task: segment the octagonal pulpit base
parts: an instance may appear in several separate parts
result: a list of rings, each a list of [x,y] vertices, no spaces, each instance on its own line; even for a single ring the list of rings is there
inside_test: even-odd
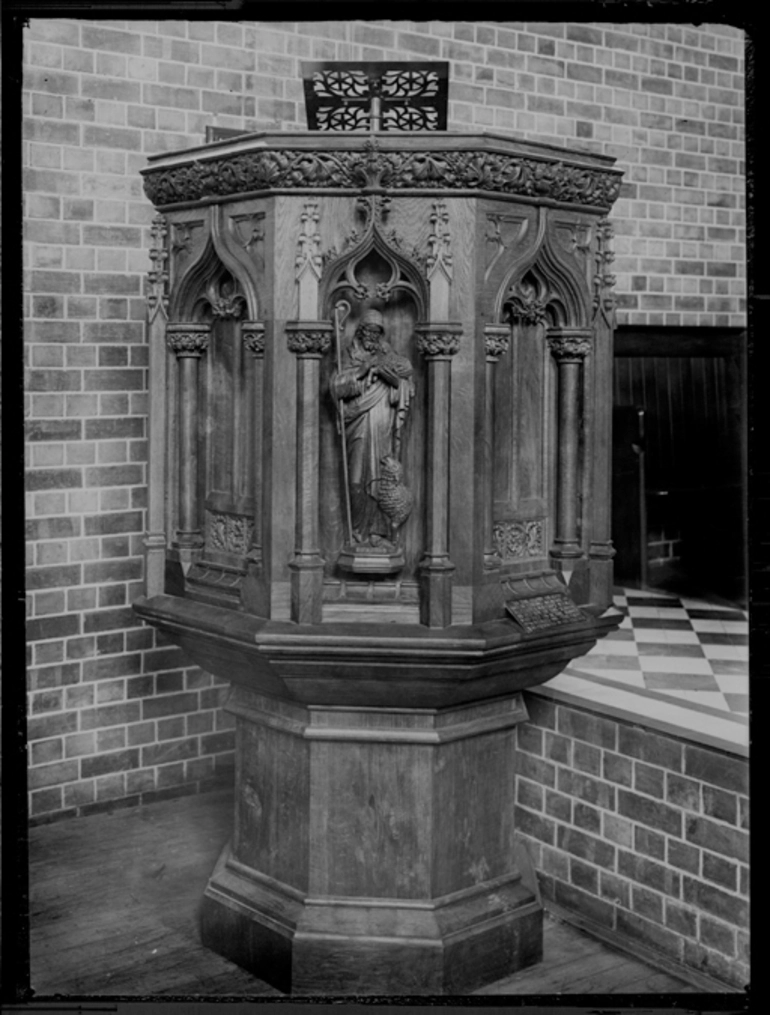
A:
[[[237,715],[235,831],[206,888],[201,915],[202,942],[286,993],[309,995],[432,995],[469,993],[542,959],[542,908],[526,853],[514,833],[515,726],[528,717],[520,694],[479,704],[442,710],[303,706],[262,696],[242,686],[235,687],[229,708]]]

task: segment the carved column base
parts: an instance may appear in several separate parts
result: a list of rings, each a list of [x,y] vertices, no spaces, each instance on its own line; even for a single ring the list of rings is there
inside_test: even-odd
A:
[[[198,536],[188,541],[173,540],[168,554],[168,558],[178,563],[185,572],[196,562],[200,559],[204,546],[204,541],[202,537]]]
[[[610,543],[593,543],[587,556],[578,549],[576,554],[573,547],[567,547],[567,552],[556,545],[551,552],[551,561],[553,568],[561,574],[575,602],[588,608],[590,612],[601,613],[604,608],[598,604],[612,604],[613,586],[613,557],[615,552]],[[595,611],[591,609],[592,604],[597,604]]]
[[[556,539],[550,552],[551,557],[556,560],[568,560],[583,557],[583,552],[580,546],[576,541]]]
[[[557,539],[550,551],[550,562],[553,569],[561,575],[564,582],[570,589],[570,593],[575,602],[581,604],[587,602],[586,580],[588,576],[587,568],[588,564],[586,557],[577,543],[562,541]]]
[[[450,626],[452,622],[452,586],[455,567],[450,564],[427,562],[420,565],[418,574],[420,585],[420,623],[425,626],[439,628]]]
[[[291,619],[298,624],[318,624],[322,622],[323,574],[324,563],[322,559],[318,556],[298,559],[289,563],[290,577],[290,589]]]
[[[206,889],[201,912],[202,942],[286,993],[297,995],[395,995],[466,994],[542,959],[542,909],[529,860],[514,832],[512,807],[500,807],[500,800],[513,800],[515,773],[515,726],[528,717],[520,695],[448,710],[308,707],[265,697],[238,685],[231,708],[237,715],[236,832],[224,851]]]

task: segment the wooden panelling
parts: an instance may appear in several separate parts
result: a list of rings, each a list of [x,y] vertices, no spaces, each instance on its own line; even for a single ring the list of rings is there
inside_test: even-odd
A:
[[[242,790],[236,806],[234,853],[236,859],[270,877],[304,891],[308,888],[307,874],[309,845],[307,815],[309,787],[308,743],[301,738],[279,729],[255,725],[238,718],[237,778]]]
[[[388,898],[419,898],[428,896],[430,891],[430,868],[429,863],[431,832],[430,779],[431,748],[410,745],[353,743],[341,745],[313,743],[313,770],[311,790],[315,848],[311,860],[311,891],[315,894]]]
[[[444,895],[508,873],[513,849],[513,809],[499,806],[500,798],[513,797],[515,776],[514,730],[503,730],[491,736],[470,738],[443,745],[437,758],[433,806],[440,833],[434,838],[433,895]],[[483,781],[476,778],[479,772],[486,773]]]

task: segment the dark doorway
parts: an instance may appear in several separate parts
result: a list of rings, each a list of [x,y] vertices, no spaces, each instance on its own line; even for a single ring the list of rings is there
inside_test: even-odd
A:
[[[746,595],[746,546],[747,538],[744,332],[738,329],[620,328],[615,335],[613,516],[618,580],[693,595],[708,595],[743,603]]]

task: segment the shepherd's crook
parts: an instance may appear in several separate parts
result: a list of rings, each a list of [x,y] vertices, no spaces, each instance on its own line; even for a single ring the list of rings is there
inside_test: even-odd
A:
[[[343,474],[345,493],[345,502],[348,533],[348,542],[351,546],[353,542],[352,515],[347,452],[344,406],[343,400],[339,399],[337,404],[340,420],[340,427],[342,450]],[[334,315],[337,362],[337,372],[341,374],[342,366],[342,327],[352,308],[346,300],[340,300],[335,304]]]

